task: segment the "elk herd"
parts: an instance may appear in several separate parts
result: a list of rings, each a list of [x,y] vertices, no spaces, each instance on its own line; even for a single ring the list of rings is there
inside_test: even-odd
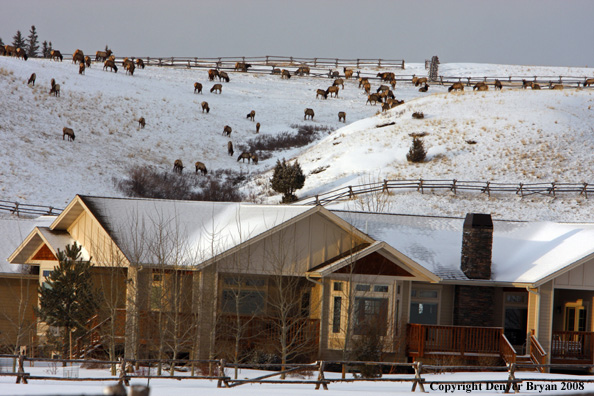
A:
[[[379,81],[379,87],[372,92],[370,77],[360,77],[360,71],[355,72],[351,68],[343,67],[342,74],[337,70],[329,70],[327,75],[318,75],[314,77],[327,77],[334,80],[327,88],[315,89],[316,94],[315,99],[324,101],[330,98],[339,98],[340,91],[345,89],[345,84],[352,79],[357,79],[358,87],[366,99],[365,105],[381,105],[382,113],[404,103],[404,100],[398,100],[394,93],[397,83],[396,74],[392,72],[378,72],[374,79]],[[208,80],[214,83],[210,89],[210,93],[221,95],[223,90],[222,82],[229,83],[231,80],[228,73],[218,68],[207,71]],[[312,71],[308,65],[301,65],[293,72],[272,65],[271,75],[279,75],[281,79],[289,80],[293,76],[312,76]],[[118,73],[118,68],[115,57],[111,50],[96,51],[94,62],[103,62],[103,70]],[[78,65],[78,74],[84,75],[86,70],[91,67],[93,61],[78,48],[72,55],[72,62]],[[145,63],[141,58],[126,58],[120,63],[128,75],[133,76],[136,68],[145,69]],[[0,48],[0,55],[11,56],[27,60],[27,55],[23,49],[7,45]],[[499,79],[495,79],[493,83],[478,82],[472,86],[473,91],[488,91],[490,84],[496,90],[501,90],[504,86]],[[411,82],[421,92],[429,92],[428,78],[413,75]],[[237,161],[258,164],[258,156],[254,153],[244,151],[238,156]],[[253,66],[245,62],[237,62],[232,71],[245,73]],[[52,77],[49,94],[56,97],[60,97],[60,86]],[[74,142],[75,138],[74,130],[68,127],[63,127],[63,139]],[[541,89],[540,85],[534,81],[528,81],[523,79],[521,89],[530,88],[534,90]],[[459,91],[464,91],[465,84],[458,80],[448,87],[448,92]],[[195,166],[195,173],[204,175],[208,172],[204,162],[196,161]],[[59,50],[51,50],[50,59],[54,61],[62,62],[64,57]],[[174,162],[173,171],[181,174],[184,168],[182,160],[177,158]],[[314,110],[308,107],[304,111],[304,119],[313,121],[315,114]],[[199,82],[193,82],[194,94],[203,94],[203,85]],[[202,101],[200,107],[203,113],[209,114],[210,107],[207,101]],[[226,125],[223,128],[223,135],[230,139],[232,131],[232,126]],[[234,151],[232,140],[227,141],[227,154],[233,157]],[[550,82],[548,88],[554,90],[562,90],[564,85]],[[252,109],[245,117],[252,122],[255,122],[256,111]],[[338,111],[338,121],[346,124],[346,112]],[[34,86],[36,81],[36,73],[32,73],[26,84]],[[145,117],[140,117],[137,121],[140,129],[144,129],[146,125]],[[594,84],[594,77],[583,81],[583,87],[588,87]],[[261,125],[259,121],[255,125],[255,132],[259,133]],[[470,79],[467,85],[470,86]]]

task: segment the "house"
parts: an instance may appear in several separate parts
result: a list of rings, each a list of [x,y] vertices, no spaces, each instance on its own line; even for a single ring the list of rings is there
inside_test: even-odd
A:
[[[263,360],[273,355],[283,361],[345,358],[365,336],[379,335],[386,360],[431,359],[438,362],[445,357],[468,359],[502,359],[506,361],[592,362],[594,279],[593,245],[594,225],[493,221],[490,215],[470,214],[466,219],[329,210],[321,206],[262,205],[77,196],[49,226],[36,226],[8,258],[10,263],[39,267],[39,283],[56,263],[56,252],[75,240],[95,266],[94,282],[102,291],[102,309],[88,326],[88,332],[77,340],[80,355],[100,351],[136,358],[166,356]],[[38,329],[40,338],[45,328],[41,323]]]

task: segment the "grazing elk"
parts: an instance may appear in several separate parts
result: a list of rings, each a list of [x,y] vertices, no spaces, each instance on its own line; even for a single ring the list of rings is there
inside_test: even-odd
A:
[[[281,75],[281,79],[290,79],[291,77],[289,70],[283,69],[282,68]]]
[[[211,93],[218,91],[219,95],[220,94],[222,93],[222,84],[217,84],[219,83],[215,84],[214,84],[212,88],[210,90]]]
[[[201,83],[197,82],[195,82],[194,85],[194,93],[202,93],[202,88],[203,88]]]
[[[138,120],[139,126],[142,130],[145,127],[146,123],[145,119],[144,117],[140,117]]]
[[[210,110],[208,102],[204,101],[201,104],[202,112],[206,111],[208,114]]]
[[[480,90],[479,88],[483,86],[484,86],[488,85],[484,82],[477,82],[473,87],[473,91],[476,90]]]
[[[333,81],[333,86],[336,86],[341,85],[341,88],[344,89],[344,80],[342,79],[335,79],[334,83]]]
[[[328,74],[329,76],[329,78],[339,78],[340,76],[339,72],[337,71],[333,71],[329,70]]]
[[[219,81],[225,80],[223,81],[228,82],[230,81],[230,79],[227,73],[223,71],[220,71],[219,74]]]
[[[215,69],[209,69],[208,72],[209,81],[214,81],[215,77],[218,77],[219,75],[219,71]]]
[[[484,84],[486,85],[481,85],[478,87],[478,91],[488,91],[488,85]]]
[[[79,63],[79,74],[81,74],[81,75],[85,73],[85,64],[86,63],[83,62]]]
[[[308,115],[313,122],[314,114],[315,116],[313,109],[309,108],[306,108],[304,112],[304,120],[306,120]]]
[[[375,93],[368,95],[368,100],[367,98],[366,104],[369,103],[370,105],[374,105],[379,102],[380,103],[382,103],[382,99],[380,95],[376,93]]]
[[[339,123],[341,120],[344,124],[346,121],[346,113],[342,111],[341,111],[339,112],[338,113],[338,119]]]
[[[126,71],[126,75],[127,74],[129,73],[132,77],[133,75],[135,70],[135,66],[133,62],[129,61],[131,62],[126,63],[124,67]]]
[[[19,48],[16,49],[16,55],[17,59],[23,58],[26,62],[28,60],[28,56],[25,50],[19,47]]]
[[[174,164],[173,171],[180,174],[182,173],[184,167],[181,159],[176,159],[174,162]]]
[[[88,68],[92,67],[91,66],[91,58],[89,56],[85,56],[84,61],[85,59],[85,66]]]
[[[382,73],[378,73],[376,77],[380,77],[382,81],[384,81],[388,82],[395,79],[395,73],[391,72],[384,72]]]
[[[307,66],[301,66],[296,70],[294,74],[297,75],[301,76],[306,75],[310,76],[310,68]]]
[[[137,59],[136,60],[136,64],[139,68],[143,69],[145,68],[145,64],[143,60],[139,58]]]
[[[250,162],[252,157],[251,153],[247,152],[242,152],[239,156],[237,160],[238,163],[241,159],[243,163],[244,161],[245,163],[245,159],[249,160],[248,161],[249,164]]]
[[[498,90],[502,90],[502,83],[499,81],[501,80],[495,79],[494,86],[495,90],[500,89]]]
[[[428,84],[426,84],[422,87],[418,89],[420,90],[417,91],[422,92],[428,92],[429,87]]]
[[[232,133],[232,129],[229,125],[225,125],[224,129],[223,130],[223,135],[227,135],[225,136],[230,137],[231,131]]]
[[[60,51],[58,50],[52,50],[50,53],[50,58],[53,60],[58,61],[63,61],[63,57]]]
[[[105,70],[106,71],[108,67],[113,71],[116,73],[117,73],[118,69],[114,61],[109,59],[105,61],[104,64],[103,70]]]
[[[261,125],[259,121],[257,124],[256,122],[256,133],[259,133]]]
[[[272,75],[276,74],[280,75],[281,73],[281,69],[273,67],[271,74],[274,74]]]
[[[203,176],[207,174],[207,169],[204,163],[197,161],[195,164],[195,173],[198,174],[199,170]]]
[[[108,59],[112,54],[112,51],[108,49],[107,51],[97,51],[95,61],[104,61]]]
[[[258,156],[256,155],[258,154],[252,153],[251,156],[252,161],[254,165],[257,165],[259,160]]]
[[[28,85],[31,84],[32,84],[33,87],[35,84],[36,77],[36,73],[32,73],[27,83]]]
[[[369,83],[369,82],[368,78],[364,77],[360,77],[362,78],[359,78],[359,88],[362,88],[365,84]]]
[[[321,89],[317,89],[316,94],[316,99],[318,99],[320,95],[321,97],[322,95],[323,99],[327,99],[328,93],[326,90]]]
[[[532,88],[534,90],[540,90],[541,88],[539,84],[535,83],[533,83]]]
[[[14,46],[10,45],[5,45],[4,47],[5,51],[5,55],[8,56],[15,56],[16,54],[16,49]]]
[[[421,78],[414,76],[413,75],[412,82],[415,86],[423,85],[421,84],[426,84],[428,81],[427,77],[423,77]]]
[[[455,91],[464,91],[464,87],[463,83],[459,82],[455,82],[457,83],[453,83],[448,89],[448,92]]]
[[[63,141],[67,135],[68,139],[68,141],[74,141],[75,139],[75,135],[73,129],[66,127],[64,127],[63,130]]]
[[[78,49],[74,52],[73,57],[73,63],[79,63],[84,62],[84,53],[79,49]]]
[[[549,82],[549,89],[556,90],[563,90],[564,88],[565,87],[561,84],[554,84],[551,82]]]
[[[368,82],[366,82],[363,87],[364,91],[369,95],[370,94],[371,84]]]
[[[338,98],[339,88],[338,86],[330,86],[326,91],[327,94],[331,94],[330,95],[331,98],[333,93],[335,97]]]
[[[398,82],[394,79],[390,81],[390,86],[391,84],[392,89],[395,89],[395,87],[397,83]]]
[[[54,94],[55,98],[56,97],[60,96],[60,85],[58,84],[53,84],[50,90],[49,95]]]
[[[251,112],[247,114],[246,118],[251,119],[252,123],[254,121],[255,115],[256,114],[255,110],[251,110]]]
[[[229,156],[233,156],[234,152],[232,141],[228,141],[227,147]]]
[[[533,83],[532,81],[528,81],[524,79],[522,81],[522,89],[525,89],[529,87],[532,88]]]
[[[594,84],[594,78],[589,78],[591,79],[586,79],[583,84],[584,87],[590,87],[590,85]]]
[[[391,88],[386,85],[380,85],[376,91],[378,94],[381,91],[385,92],[391,90],[389,89]]]

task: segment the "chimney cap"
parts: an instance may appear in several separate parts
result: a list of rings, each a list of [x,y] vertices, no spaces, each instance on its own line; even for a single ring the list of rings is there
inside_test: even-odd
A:
[[[490,214],[472,213],[468,213],[465,219],[463,229],[493,229],[493,223],[492,218]]]

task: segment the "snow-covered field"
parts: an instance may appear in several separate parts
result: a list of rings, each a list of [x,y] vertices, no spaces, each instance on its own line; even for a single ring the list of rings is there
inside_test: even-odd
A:
[[[420,93],[411,83],[399,82],[394,95],[407,103],[381,115],[379,106],[366,105],[366,96],[353,80],[347,82],[338,99],[316,100],[315,90],[332,85],[329,79],[297,76],[285,81],[274,75],[230,73],[231,81],[223,84],[222,95],[211,93],[206,70],[148,67],[130,76],[103,71],[98,63],[79,76],[78,67],[69,61],[59,62],[37,59],[25,61],[0,56],[0,82],[2,113],[0,120],[0,200],[64,207],[75,194],[122,196],[112,180],[123,178],[132,166],[150,166],[160,170],[171,170],[175,159],[182,159],[188,173],[192,173],[194,161],[203,161],[209,170],[234,169],[250,176],[242,191],[260,202],[277,203],[280,198],[267,187],[271,169],[278,158],[298,158],[307,176],[305,187],[296,193],[301,197],[340,187],[385,179],[450,179],[517,183],[544,182],[594,182],[591,170],[594,144],[594,89],[551,91],[535,91],[506,88],[502,91],[447,93],[447,87],[432,85],[428,93]],[[458,216],[470,211],[489,212],[501,219],[592,221],[592,201],[579,196],[520,198],[514,195],[489,197],[475,194],[421,194],[413,192],[393,194],[384,208],[392,212]],[[313,123],[302,119],[306,106],[315,109],[315,125],[328,126],[333,132],[306,147],[273,153],[273,157],[256,165],[243,164],[227,154],[227,138],[221,134],[225,125],[233,127],[231,138],[235,147],[255,137],[255,123],[245,118],[252,109],[262,126],[260,135],[294,131],[291,125]],[[482,64],[441,64],[439,73],[445,76],[594,76],[594,69]],[[424,139],[429,161],[419,165],[408,164],[405,156],[412,142],[411,133],[428,133]],[[423,64],[407,64],[407,70],[393,70],[400,75],[427,75]],[[75,143],[62,140],[62,127],[72,127],[76,135]],[[61,85],[61,97],[48,96],[50,78]],[[194,81],[203,83],[204,94],[193,94]],[[35,88],[25,84],[33,71],[38,76]],[[338,123],[337,112],[346,111],[348,124]],[[210,104],[210,114],[200,112],[200,103],[205,100]],[[415,120],[410,116],[415,110],[425,113],[425,120]],[[357,209],[363,205],[354,201],[337,205]],[[146,128],[138,128],[137,118],[146,117]],[[392,126],[380,128],[376,125],[392,122]],[[372,82],[372,91],[380,84]]]
[[[315,384],[273,384],[243,385],[232,388],[217,388],[217,380],[194,380],[150,379],[150,396],[163,396],[178,395],[191,396],[214,395],[269,395],[273,396],[284,395],[316,395],[320,394],[332,396],[369,394],[374,395],[406,395],[417,394],[411,392],[412,382],[376,382],[330,383],[327,390],[315,390]],[[506,380],[509,375],[505,372],[460,372],[458,373],[425,374],[421,377],[426,379],[425,389],[428,393],[441,394],[464,394],[487,395],[503,394],[500,384],[490,386],[472,381],[497,380]],[[5,395],[100,395],[106,385],[114,385],[116,381],[86,381],[32,380],[27,384],[15,384],[15,378],[2,376],[0,380],[0,394]],[[592,376],[559,374],[545,374],[530,372],[517,372],[516,378],[530,379],[521,384],[520,395],[564,395],[594,392],[594,384],[582,382],[586,380],[592,380]],[[63,367],[39,367],[25,367],[25,371],[38,376],[63,376]],[[77,373],[79,378],[110,377],[108,370],[80,369]],[[238,378],[253,378],[267,373],[251,370],[242,370]],[[445,384],[438,384],[437,381],[466,381],[460,388],[451,383],[446,391]],[[131,385],[147,385],[147,379],[131,380]],[[340,373],[325,373],[326,378],[340,378]],[[384,376],[398,378],[412,378],[411,374]],[[562,379],[576,382],[550,382],[546,379]],[[314,373],[310,380],[315,379],[318,373]],[[304,378],[294,378],[288,377],[287,380]]]

